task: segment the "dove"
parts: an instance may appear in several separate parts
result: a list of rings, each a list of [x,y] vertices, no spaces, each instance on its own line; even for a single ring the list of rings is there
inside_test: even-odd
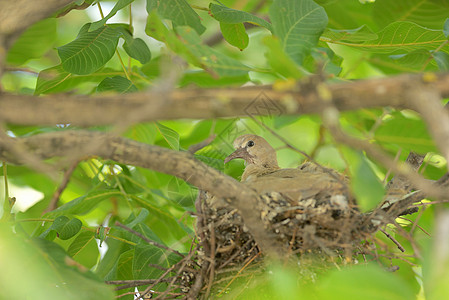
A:
[[[297,168],[280,168],[278,164],[276,151],[265,139],[259,136],[251,134],[248,134],[237,137],[233,143],[235,151],[225,158],[224,164],[234,159],[243,159],[245,162],[245,169],[241,177],[241,181],[255,190],[260,194],[265,194],[275,192],[279,193],[289,201],[293,203],[297,203],[302,200],[312,198],[318,201],[333,198],[332,202],[339,206],[347,206],[346,197],[331,197],[334,196],[340,196],[344,194],[346,190],[346,186],[344,183],[344,177],[335,171],[324,168],[319,168],[318,166],[308,162],[301,165]]]

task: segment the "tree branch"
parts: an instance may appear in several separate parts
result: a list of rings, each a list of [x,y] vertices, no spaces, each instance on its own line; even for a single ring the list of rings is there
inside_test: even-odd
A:
[[[24,149],[40,159],[45,159],[70,155],[71,159],[76,159],[88,156],[99,156],[105,159],[110,159],[122,163],[146,168],[178,177],[195,186],[227,201],[230,206],[237,208],[243,219],[259,246],[268,254],[278,255],[283,253],[282,246],[274,240],[268,239],[260,215],[255,213],[258,201],[258,195],[249,187],[195,159],[191,153],[175,151],[160,147],[141,143],[131,140],[111,135],[107,133],[81,130],[73,131],[68,130],[57,132],[45,133],[23,138],[0,139],[0,161],[18,164],[26,162],[26,158],[24,158],[18,153],[11,152],[10,149],[19,148]],[[16,147],[9,147],[12,142]]]
[[[252,105],[257,104],[258,97],[263,97],[278,109],[278,114],[308,114],[321,113],[326,105],[321,100],[322,96],[313,84],[305,83],[290,91],[278,91],[270,86],[261,86],[221,89],[178,89],[166,93],[154,92],[137,93],[122,95],[92,96],[91,95],[77,96],[63,94],[41,97],[22,95],[14,95],[7,93],[0,94],[0,121],[11,124],[36,125],[71,124],[86,127],[91,126],[117,124],[117,120],[121,120],[127,124],[166,119],[183,119],[187,118],[202,119],[221,117],[247,116]],[[363,108],[389,106],[399,108],[414,108],[407,93],[411,85],[431,85],[432,89],[443,97],[449,97],[449,72],[437,75],[428,76],[420,75],[403,75],[389,78],[373,79],[344,83],[330,84],[326,85],[326,90],[331,94],[332,104],[340,111],[353,110]],[[265,109],[259,109],[256,113],[251,112],[252,115],[272,114],[273,110]]]

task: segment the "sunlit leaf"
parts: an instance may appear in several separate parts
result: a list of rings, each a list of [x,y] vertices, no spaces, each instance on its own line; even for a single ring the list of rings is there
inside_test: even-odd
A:
[[[185,0],[166,0],[158,2],[158,12],[162,17],[170,20],[178,26],[189,26],[192,28],[200,35],[204,32],[206,28],[202,24],[199,16]],[[150,4],[150,11],[152,7]],[[148,9],[148,3],[147,6]]]
[[[58,65],[41,71],[38,77],[34,94],[37,95],[41,94],[54,93],[60,92],[72,89],[81,84],[87,82],[99,82],[105,78],[113,76],[121,75],[124,73],[121,71],[116,71],[112,69],[108,68],[104,68],[97,71],[93,73],[86,75],[81,75],[73,74],[68,72],[63,69],[62,65]]]
[[[282,50],[290,56],[297,64],[301,65],[305,57],[317,43],[320,36],[326,27],[328,20],[326,13],[323,8],[311,0],[295,1],[297,0],[275,0],[271,6],[269,12],[275,35],[280,38]]]
[[[138,90],[136,86],[129,80],[126,78],[119,76],[113,76],[115,77],[110,77],[106,78],[101,82],[100,83],[97,88],[97,92],[103,92],[114,91],[120,93],[124,93],[137,92]]]
[[[50,18],[41,21],[31,26],[16,40],[9,50],[6,57],[6,61],[11,64],[20,65],[31,59],[39,58],[53,46],[53,43],[56,39],[56,19]]]
[[[245,49],[248,45],[249,41],[249,38],[247,34],[244,26],[242,23],[232,24],[220,22],[220,28],[224,38],[225,38],[228,43],[236,47],[241,50]]]
[[[393,53],[399,51],[403,53],[422,49],[427,50],[433,50],[441,46],[447,39],[444,35],[442,30],[434,30],[422,27],[416,24],[409,22],[396,22],[389,25],[384,29],[377,33],[378,37],[377,39],[355,44],[356,43],[342,42],[335,41],[335,43],[349,46],[370,52],[381,53]],[[449,48],[448,44],[442,48],[448,50]]]
[[[449,10],[449,1],[443,0],[397,0],[393,1],[385,0],[377,0],[374,2],[373,13],[373,18],[382,28],[396,21],[409,21],[428,28],[437,29],[441,29],[444,22],[448,15],[447,11]]]
[[[384,145],[392,144],[398,146],[407,151],[412,151],[424,154],[428,152],[434,152],[437,150],[433,141],[428,132],[425,124],[422,120],[407,118],[398,113],[393,115],[394,117],[383,122],[378,128],[375,133],[375,140]]]
[[[254,15],[246,12],[233,9],[229,8],[225,6],[212,3],[211,2],[209,8],[214,18],[221,22],[226,23],[234,24],[246,22],[259,25],[266,28],[272,32],[272,27],[270,23],[265,20]]]
[[[98,21],[91,24],[89,30],[90,31],[94,31],[100,28],[105,25],[108,20],[112,17],[120,10],[132,3],[135,0],[118,0],[115,4],[111,11],[105,17]]]
[[[108,26],[104,26],[94,31],[88,33],[89,23],[83,26],[75,40],[63,46],[57,48],[64,70],[68,72],[83,75],[93,73],[108,62],[114,54],[118,43],[120,32]]]
[[[163,138],[170,147],[171,148],[175,150],[179,150],[179,134],[170,128],[159,123],[155,123],[156,127]]]

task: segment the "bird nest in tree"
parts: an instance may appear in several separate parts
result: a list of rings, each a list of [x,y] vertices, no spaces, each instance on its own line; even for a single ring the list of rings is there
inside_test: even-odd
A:
[[[313,163],[306,163],[295,169],[279,169],[276,162],[270,165],[262,160],[261,168],[255,168],[254,164],[247,166],[243,175],[244,183],[257,193],[258,199],[254,212],[262,222],[266,239],[281,246],[279,256],[283,258],[300,257],[312,252],[328,258],[341,257],[343,262],[348,262],[355,253],[369,253],[371,245],[363,242],[383,226],[398,216],[413,212],[407,209],[411,203],[418,201],[424,196],[420,194],[409,194],[410,188],[398,179],[400,184],[389,184],[385,203],[370,213],[361,213],[358,209],[348,187],[348,179],[334,170],[328,169]],[[251,268],[259,263],[264,255],[238,211],[230,206],[225,199],[218,198],[206,192],[200,192],[196,202],[197,213],[196,242],[189,254],[168,269],[157,281],[147,288],[147,292],[161,282],[169,282],[160,292],[150,292],[160,299],[175,298],[197,299],[208,298],[212,291],[219,293],[217,289],[226,288],[244,268]],[[246,135],[235,145],[237,150],[230,156],[245,157],[248,145],[267,142],[258,137]],[[256,163],[262,157],[260,153],[250,152],[248,160]],[[271,147],[264,145],[270,152],[263,152],[263,157],[276,160]]]

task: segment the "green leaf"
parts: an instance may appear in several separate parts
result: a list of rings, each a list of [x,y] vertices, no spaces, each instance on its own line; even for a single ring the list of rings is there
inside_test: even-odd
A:
[[[410,285],[405,281],[392,272],[388,272],[373,264],[368,265],[352,266],[340,271],[334,270],[328,274],[324,281],[320,283],[316,290],[318,294],[316,299],[357,299],[361,297],[365,300],[400,300],[417,299]]]
[[[290,56],[297,64],[301,65],[304,59],[316,45],[320,36],[326,27],[328,20],[325,10],[320,6],[311,0],[304,0],[300,1],[294,0],[275,0],[270,8],[269,13],[273,26],[275,35],[280,38],[282,50]]]
[[[303,74],[298,65],[293,61],[291,57],[286,54],[283,50],[280,41],[276,37],[268,36],[263,39],[263,43],[267,46],[268,50],[265,54],[268,62],[273,70],[274,71],[287,78],[292,78],[297,79],[302,78]]]
[[[249,38],[247,34],[244,26],[242,23],[232,24],[224,23],[220,22],[220,28],[223,36],[228,43],[236,47],[241,50],[241,51],[247,47],[249,42]]]
[[[157,122],[156,121],[155,125],[157,129],[162,136],[163,138],[170,147],[171,148],[175,150],[179,150],[179,134],[175,131],[170,128],[163,125]]]
[[[447,39],[449,36],[449,18],[447,18],[444,23],[443,30],[443,32]]]
[[[437,64],[440,71],[446,72],[449,71],[449,54],[448,54],[445,52],[437,52],[433,54],[433,57]]]
[[[157,132],[153,124],[149,123],[140,123],[129,127],[129,129],[125,132],[124,136],[137,141],[148,144],[153,144],[155,140],[157,133]]]
[[[162,275],[164,271],[159,269],[147,266],[150,264],[154,264],[166,268],[168,268],[172,265],[178,262],[182,258],[177,255],[164,249],[162,249],[152,245],[137,245],[135,251],[133,262],[133,272],[134,278],[158,278]]]
[[[132,221],[130,223],[126,224],[127,227],[132,228],[137,224],[144,222],[147,217],[148,217],[149,213],[148,209],[142,208],[138,216]]]
[[[0,280],[2,284],[1,299],[31,299],[35,300],[56,299],[101,299],[110,300],[114,299],[114,293],[112,287],[106,285],[94,274],[85,268],[81,267],[66,254],[63,248],[55,243],[41,239],[24,239],[17,234],[12,233],[11,229],[5,224],[0,224],[0,240],[2,241],[2,255],[0,255],[0,262],[3,272],[0,272]]]
[[[147,21],[145,31],[147,35],[159,41],[163,42],[172,50],[176,53],[182,56],[189,62],[196,66],[200,66],[202,65],[200,57],[197,57],[197,54],[193,52],[193,49],[189,49],[185,43],[173,31],[168,29],[160,19],[158,15],[154,11],[149,14]]]
[[[336,42],[334,43],[354,47],[358,49],[376,53],[393,53],[397,51],[406,52],[411,52],[417,50],[433,50],[441,46],[447,39],[444,35],[442,30],[434,30],[422,27],[416,24],[409,22],[396,22],[391,24],[381,31],[377,33],[378,37],[377,39],[362,43]],[[447,51],[449,48],[448,44],[442,48]]]
[[[82,224],[80,220],[76,218],[70,219],[65,216],[58,216],[54,221],[52,225],[43,233],[42,233],[40,237],[45,238],[52,240],[55,236],[57,234],[60,239],[65,240],[69,239],[78,233],[81,228]]]
[[[137,92],[138,90],[136,86],[129,80],[123,77],[119,76],[113,76],[115,77],[110,77],[106,78],[101,82],[100,83],[97,88],[97,92],[103,92],[114,91],[120,93],[124,93]]]
[[[377,206],[383,199],[385,193],[383,185],[381,183],[371,167],[366,157],[360,152],[344,147],[343,152],[347,160],[351,162],[350,168],[351,172],[351,189],[362,212],[365,212],[370,210]]]
[[[206,28],[202,25],[199,16],[185,0],[166,0],[162,1],[158,1],[158,12],[162,17],[170,20],[177,26],[189,26],[192,28],[200,35],[204,32]]]
[[[119,198],[123,197],[122,193],[117,190],[99,190],[95,190],[87,194],[77,198],[44,215],[47,217],[54,217],[59,216],[63,214],[72,214],[83,215],[89,212],[96,207],[103,201],[114,197]]]
[[[377,0],[374,2],[373,13],[373,18],[379,26],[384,27],[396,21],[409,21],[428,28],[441,29],[445,20],[448,16],[449,2],[444,0],[397,0],[393,1],[387,0]]]
[[[151,54],[150,50],[147,45],[142,39],[138,38],[134,39],[130,40],[132,41],[126,41],[123,46],[124,50],[126,51],[129,56],[137,60],[142,64],[144,64],[150,61],[151,59]]]
[[[200,37],[196,33],[196,32],[186,27],[181,27],[177,30],[182,39],[182,40],[191,53],[195,53],[200,60],[200,66],[205,69],[216,73],[221,77],[241,76],[247,74],[251,69],[235,59],[231,58],[220,52],[212,48],[202,44]]]
[[[99,82],[105,78],[117,75],[123,74],[123,71],[116,71],[112,69],[108,68],[104,68],[97,71],[91,74],[85,75],[81,75],[73,74],[68,72],[63,69],[62,65],[58,65],[41,71],[38,77],[34,94],[36,95],[60,92],[73,89],[79,85],[86,82]]]
[[[50,18],[41,21],[31,26],[17,39],[8,51],[6,59],[8,63],[20,65],[31,59],[39,58],[43,56],[52,46],[57,37],[56,32],[56,19]]]
[[[74,257],[80,254],[80,252],[81,252],[87,248],[89,244],[94,243],[96,247],[96,244],[94,234],[93,232],[89,231],[84,231],[79,234],[73,241],[69,246],[67,250],[67,254],[72,257]]]
[[[355,29],[350,29],[338,30],[330,28],[326,28],[326,29],[322,35],[321,38],[322,41],[331,42],[331,43],[339,41],[354,42],[354,43],[363,42],[370,40],[374,40],[378,38],[377,34],[371,31],[367,26],[364,25],[360,27]]]
[[[225,6],[212,3],[211,2],[209,8],[214,18],[221,23],[225,23],[234,24],[247,22],[261,26],[271,31],[273,30],[271,24],[265,20],[249,13],[229,8]]]
[[[379,143],[385,146],[392,145],[398,146],[407,151],[412,151],[423,154],[430,152],[436,152],[437,150],[433,141],[428,132],[425,124],[422,120],[407,118],[402,113],[393,113],[393,118],[385,120],[378,128],[375,133],[375,140]]]
[[[83,26],[75,40],[65,45],[58,48],[58,53],[61,59],[64,70],[68,72],[82,75],[91,74],[107,63],[111,59],[115,52],[120,34],[121,33],[117,30],[107,26],[104,26],[94,31],[88,33],[89,23]]]
[[[89,30],[90,31],[94,31],[100,28],[105,25],[108,20],[112,17],[120,10],[132,3],[135,0],[118,0],[111,11],[110,10],[109,14],[102,19],[98,21],[91,24]]]

